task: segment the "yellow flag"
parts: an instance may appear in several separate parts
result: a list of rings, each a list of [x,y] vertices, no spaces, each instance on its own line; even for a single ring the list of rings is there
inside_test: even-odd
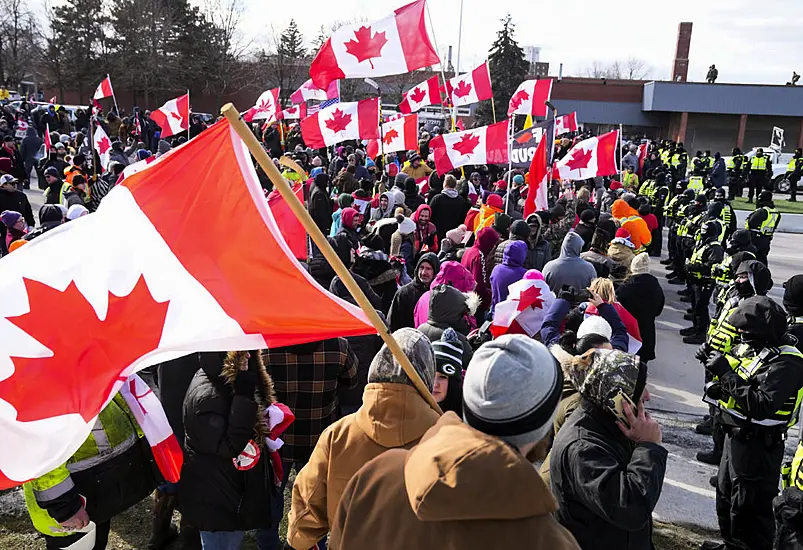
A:
[[[526,117],[523,129],[527,129],[532,127],[533,125],[532,115],[527,115],[527,117]]]

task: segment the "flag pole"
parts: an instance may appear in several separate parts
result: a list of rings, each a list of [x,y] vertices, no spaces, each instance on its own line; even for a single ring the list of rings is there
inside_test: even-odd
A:
[[[429,5],[425,4],[427,15],[432,33],[431,33],[436,50],[439,54],[439,58],[441,57],[434,31],[434,27],[429,9]],[[442,58],[440,60],[440,68],[441,78],[443,79],[444,89],[446,95],[447,101],[451,101],[450,95],[448,91],[444,65]],[[440,95],[440,90],[438,90],[438,96],[441,103],[441,114],[444,114],[444,105],[443,100]],[[452,120],[452,131],[454,131],[456,121]]]
[[[191,124],[191,112],[192,114],[190,103],[190,91],[188,88],[187,92],[188,100],[188,121],[187,136],[188,142],[191,138],[190,130]]]
[[[505,209],[505,213],[508,214],[509,212],[511,191],[512,179],[512,139],[515,129],[515,114],[514,112],[509,120],[509,129],[507,137],[508,145],[507,143],[509,161],[508,168],[507,188]]]
[[[95,153],[94,130],[94,120],[97,115],[90,116],[90,122],[89,126],[90,132],[90,149],[92,161],[93,171],[93,180],[96,180],[97,176],[97,169],[95,159]]]
[[[116,101],[116,97],[114,93],[113,87],[111,84],[110,76],[107,72],[107,79],[109,80],[109,84],[112,91],[112,95],[115,109],[116,113],[117,116],[120,117],[120,114],[118,106]],[[94,148],[94,143],[93,146]]]
[[[490,100],[492,107],[493,122],[496,124],[497,120],[495,108],[495,104],[493,94]],[[488,71],[489,83],[490,81],[490,64],[489,59],[486,59],[486,67]]]
[[[619,171],[621,172],[620,177],[623,180],[624,171],[623,166],[623,138],[622,131],[623,127],[622,124],[619,124],[619,143],[618,141],[619,149]]]
[[[443,413],[434,398],[389,330],[354,279],[351,273],[342,262],[313,220],[302,203],[297,198],[289,184],[281,175],[267,154],[245,124],[236,108],[230,102],[220,110],[273,183],[276,190],[282,195],[286,202],[336,273],[354,298],[391,352],[425,401],[438,413]]]

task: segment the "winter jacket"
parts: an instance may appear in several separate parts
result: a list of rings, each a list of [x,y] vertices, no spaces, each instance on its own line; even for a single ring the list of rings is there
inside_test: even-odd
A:
[[[592,237],[596,227],[594,224],[587,224],[581,221],[573,230],[579,235],[580,235],[584,242],[583,247],[583,252],[587,251],[590,247]]]
[[[418,328],[432,343],[439,340],[446,329],[451,328],[456,331],[463,348],[463,365],[468,365],[473,355],[473,351],[466,337],[471,329],[467,317],[474,312],[470,311],[477,304],[470,304],[471,300],[476,301],[476,295],[463,293],[448,285],[433,287],[430,301],[429,314],[427,321]]]
[[[462,423],[454,413],[446,413],[425,435],[417,446],[409,451],[398,449],[390,450],[368,463],[355,474],[346,486],[332,525],[329,546],[332,550],[361,550],[404,547],[419,550],[452,550],[470,548],[531,548],[562,550],[579,548],[570,534],[554,520],[555,501],[531,463],[514,449],[497,438],[482,433]]]
[[[184,400],[185,454],[179,489],[183,515],[191,525],[203,531],[226,531],[245,530],[271,527],[271,495],[273,483],[265,439],[268,434],[266,408],[274,401],[272,381],[266,371],[259,353],[254,352],[248,360],[243,352],[229,352],[222,364],[218,353],[203,354],[202,366],[191,383]],[[239,369],[243,361],[257,361],[256,391],[247,395],[232,390],[237,387],[237,378],[244,375]],[[261,450],[261,457],[251,469],[239,470],[233,462],[246,448],[252,440]]]
[[[35,128],[33,126],[29,126],[25,137],[22,141],[20,149],[20,153],[26,168],[32,166],[35,161],[35,156],[39,151],[44,141],[38,135]]]
[[[527,270],[523,265],[527,255],[527,246],[525,242],[521,241],[511,241],[506,248],[504,254],[502,264],[494,267],[490,278],[492,294],[492,302],[491,309],[493,310],[497,304],[507,299],[508,293],[508,286],[522,279]]]
[[[418,261],[415,268],[413,281],[399,288],[393,298],[388,315],[389,326],[392,333],[403,327],[414,328],[414,310],[421,296],[428,291],[428,286],[421,282],[418,276],[418,269],[421,264],[425,262],[430,263],[437,277],[440,267],[440,263],[436,255],[432,253],[428,253],[421,256]]]
[[[639,351],[639,355],[645,362],[655,359],[656,334],[655,319],[662,313],[665,302],[665,297],[661,286],[656,277],[648,273],[630,276],[616,289],[617,300],[637,319],[643,345]]]
[[[637,211],[629,205],[623,199],[619,199],[614,202],[611,210],[612,216],[620,222],[622,228],[626,229],[630,233],[632,242],[637,250],[650,244],[652,236],[645,221],[639,216]]]
[[[23,215],[26,223],[29,227],[34,227],[36,222],[34,218],[30,203],[25,193],[18,190],[10,191],[0,190],[0,212],[7,210],[18,212]],[[0,256],[5,252],[5,245],[7,230],[5,224],[0,223]]]
[[[523,240],[528,245],[527,254],[523,266],[526,270],[534,269],[542,271],[545,265],[552,259],[550,246],[549,242],[541,238],[538,243],[534,245],[531,240]],[[498,242],[494,250],[491,270],[494,266],[503,264],[505,248],[511,239]],[[511,240],[521,240],[517,238]]]
[[[558,503],[557,520],[574,535],[582,548],[605,550],[650,550],[652,546],[652,514],[660,496],[666,468],[667,450],[656,443],[632,443],[618,428],[612,415],[583,400],[580,407],[574,411],[557,435],[551,453],[551,486]]]
[[[419,218],[422,212],[426,210],[430,212],[430,220],[432,216],[432,211],[430,207],[424,204],[418,207],[411,219],[415,222],[416,227],[413,233],[414,245],[414,251],[416,255],[423,252],[433,252],[437,254],[438,251],[439,241],[437,230],[434,224],[430,221],[425,228],[421,228],[419,224]]]
[[[439,415],[424,401],[415,388],[404,384],[372,383],[366,387],[362,398],[363,404],[356,413],[343,418],[328,427],[321,435],[308,463],[298,474],[294,483],[287,535],[288,543],[295,548],[311,548],[326,535],[335,516],[340,499],[348,482],[363,465],[390,449],[398,448],[409,449],[415,446],[426,431],[437,422]]]
[[[475,290],[480,299],[479,311],[484,312],[490,310],[492,299],[490,280],[492,269],[492,261],[489,256],[499,239],[498,233],[492,227],[485,227],[478,232],[474,245],[466,250],[461,260],[462,265],[467,268],[474,278],[476,283]]]
[[[578,234],[570,231],[566,236],[562,244],[560,256],[546,264],[543,271],[544,277],[551,290],[557,294],[565,284],[576,289],[586,289],[596,276],[596,271],[592,265],[580,257],[583,241]]]
[[[329,235],[330,229],[333,221],[332,214],[332,206],[331,201],[325,190],[314,184],[308,200],[308,210],[310,215],[315,223],[324,235]]]
[[[446,188],[440,194],[436,195],[430,204],[432,215],[431,221],[435,225],[438,235],[445,236],[446,232],[456,228],[463,223],[470,206],[467,200],[457,194],[456,190]]]
[[[598,277],[622,280],[627,276],[628,268],[620,264],[616,261],[606,255],[600,253],[595,250],[591,250],[581,253],[580,257],[591,264],[595,269]]]
[[[201,367],[201,355],[197,353],[192,353],[185,356],[162,363],[155,367],[158,395],[166,415],[168,422],[180,445],[184,448],[185,432],[183,420],[183,407],[186,394],[196,374]]]
[[[628,273],[630,270],[630,266],[635,256],[635,253],[628,239],[626,243],[624,239],[617,238],[610,243],[608,251],[608,256],[622,266],[626,268]]]
[[[365,279],[373,291],[380,299],[380,305],[376,309],[381,310],[384,314],[388,312],[394,297],[398,289],[396,281],[397,273],[391,265],[386,254],[381,251],[365,251],[364,249],[356,259],[355,264],[351,270]]]
[[[430,285],[430,289],[434,288],[439,285],[446,284],[452,286],[461,292],[466,293],[473,291],[476,285],[474,278],[468,270],[461,264],[455,261],[446,261],[441,264],[440,272],[438,272]],[[429,317],[429,308],[431,289],[423,294],[417,303],[414,312],[414,328],[417,328],[426,322]]]

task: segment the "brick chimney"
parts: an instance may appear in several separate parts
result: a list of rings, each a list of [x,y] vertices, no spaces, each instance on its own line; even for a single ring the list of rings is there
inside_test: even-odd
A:
[[[678,35],[672,77],[672,81],[686,82],[688,73],[690,46],[693,22],[679,22]]]

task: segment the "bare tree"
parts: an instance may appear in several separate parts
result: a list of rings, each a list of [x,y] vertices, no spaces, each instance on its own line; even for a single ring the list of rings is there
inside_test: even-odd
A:
[[[635,80],[641,80],[648,77],[651,69],[642,59],[631,57],[624,61],[617,60],[605,65],[599,61],[595,61],[581,71],[580,76],[591,78],[597,78]]]
[[[0,78],[9,85],[18,86],[26,77],[30,77],[35,66],[42,43],[42,34],[39,22],[23,0],[0,0]]]
[[[626,73],[626,78],[629,80],[642,80],[649,77],[651,70],[650,66],[643,60],[635,57],[629,57],[625,63]]]

